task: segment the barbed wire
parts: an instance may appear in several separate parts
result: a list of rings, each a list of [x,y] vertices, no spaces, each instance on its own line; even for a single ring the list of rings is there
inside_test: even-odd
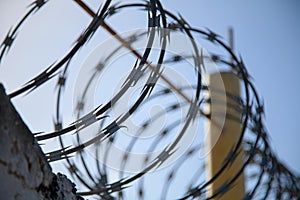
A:
[[[144,199],[153,186],[157,183],[161,185],[160,199],[169,199],[176,195],[176,199],[212,199],[220,197],[233,188],[238,178],[245,175],[246,181],[246,193],[244,199],[300,199],[300,178],[281,163],[273,152],[269,142],[269,137],[264,122],[264,106],[245,66],[242,58],[236,55],[230,47],[219,35],[208,29],[201,29],[191,26],[181,15],[177,16],[163,7],[159,0],[142,1],[135,3],[104,1],[95,14],[82,0],[74,1],[93,18],[72,47],[61,60],[55,62],[29,81],[22,87],[9,94],[11,99],[21,94],[32,92],[36,89],[57,76],[56,109],[53,132],[35,134],[38,142],[58,137],[61,148],[44,154],[49,162],[59,161],[66,163],[67,170],[76,182],[85,188],[78,194],[85,196],[92,196],[98,199],[124,199],[128,196],[136,195],[140,199]],[[220,169],[211,178],[206,178],[205,158],[199,158],[199,153],[205,146],[203,141],[187,145],[186,149],[174,160],[179,144],[189,133],[189,127],[205,118],[213,122],[212,113],[205,112],[205,106],[212,104],[212,100],[203,94],[213,89],[204,82],[206,64],[213,62],[237,75],[241,83],[243,93],[241,97],[229,93],[225,94],[234,104],[229,106],[241,113],[241,120],[232,116],[228,117],[241,123],[241,131],[238,139],[227,155]],[[105,29],[120,43],[117,47],[108,52],[106,57],[99,59],[89,77],[85,77],[87,81],[76,104],[76,120],[67,126],[63,125],[62,103],[63,95],[69,76],[67,75],[72,69],[72,60],[96,33],[100,26]],[[116,55],[124,49],[131,55],[135,57],[130,71],[115,94],[105,103],[96,106],[86,111],[87,99],[91,98],[89,91],[114,60]],[[127,9],[139,10],[147,14],[146,30],[133,32],[125,37],[112,29],[106,22],[110,17],[115,16]],[[177,86],[170,81],[165,70],[167,65],[176,65],[181,64],[185,61],[189,61],[195,73],[194,82],[189,85]],[[31,5],[29,10],[14,28],[10,30],[1,45],[0,63],[5,55],[10,50],[17,35],[25,21],[42,7],[48,1],[36,0]],[[179,42],[172,40],[172,35],[177,32],[186,35],[191,46],[190,53],[173,55],[168,53],[168,44]],[[240,154],[245,155],[243,164],[233,177],[225,182],[212,194],[208,193],[209,187],[233,165]],[[114,113],[114,109],[129,91],[136,86],[142,88],[136,99],[124,112]],[[135,116],[140,117],[138,129],[134,131],[132,138],[125,139],[122,130],[127,128],[124,123]],[[139,139],[148,131],[153,131],[157,121],[163,120],[164,116],[172,116],[161,129],[157,131],[147,144]],[[148,104],[153,105],[166,101],[165,110],[156,113],[151,119],[142,116]],[[133,149],[141,144],[144,152],[140,153],[140,168],[134,172],[126,170],[132,163],[136,154]],[[197,43],[197,39],[203,40],[219,48],[219,52],[207,54]],[[113,156],[118,156],[118,172],[114,171],[108,163]],[[117,155],[110,153],[121,143],[124,147],[123,152]],[[84,131],[92,127],[97,127],[92,136],[87,138]],[[142,50],[134,48],[135,44],[142,40],[146,41]],[[182,99],[176,102],[167,98],[175,94]],[[196,139],[202,137],[199,130],[195,128]],[[159,173],[158,179],[146,182],[146,178],[156,177]],[[160,79],[164,81],[164,88],[158,88]],[[179,192],[173,189],[171,195],[172,184],[180,188]],[[177,178],[183,174],[190,175],[184,179]],[[74,144],[69,144],[71,137],[75,140]],[[155,42],[158,37],[159,43],[158,50]],[[224,55],[230,55],[230,61],[228,61]],[[195,171],[186,168],[187,163]],[[88,156],[93,151],[93,156]]]

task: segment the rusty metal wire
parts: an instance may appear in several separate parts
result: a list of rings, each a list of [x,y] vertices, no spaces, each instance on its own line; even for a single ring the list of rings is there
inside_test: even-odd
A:
[[[300,178],[281,163],[272,150],[264,122],[264,106],[253,83],[241,57],[237,56],[223,39],[211,30],[197,28],[190,25],[181,15],[177,16],[163,7],[159,0],[144,1],[136,3],[117,3],[107,0],[98,8],[98,12],[94,13],[83,1],[74,1],[85,10],[93,19],[64,58],[54,63],[23,86],[9,95],[12,98],[24,93],[34,92],[36,88],[57,77],[57,95],[55,119],[53,132],[36,134],[36,138],[39,142],[58,137],[61,148],[44,154],[49,162],[60,161],[65,163],[68,171],[78,185],[83,186],[78,194],[95,197],[97,199],[131,199],[135,197],[141,199],[152,198],[152,193],[159,194],[159,199],[213,199],[221,196],[234,187],[236,180],[245,173],[246,178],[246,193],[244,199],[300,199]],[[241,121],[242,126],[239,139],[227,156],[218,172],[209,179],[206,179],[205,158],[199,158],[199,153],[204,147],[203,140],[196,140],[204,137],[201,131],[195,129],[196,135],[194,143],[186,148],[180,156],[172,160],[180,142],[188,133],[188,128],[197,121],[210,120],[210,113],[206,113],[203,108],[207,104],[212,103],[202,94],[210,90],[203,78],[205,74],[205,62],[214,62],[239,76],[244,96],[238,97],[228,93],[231,99],[239,105],[235,108],[242,114]],[[101,58],[88,78],[83,90],[76,104],[76,120],[68,126],[63,126],[63,114],[61,114],[63,94],[68,79],[72,78],[68,74],[72,69],[72,58],[79,54],[78,50],[84,47],[96,33],[100,26],[105,29],[119,42],[119,46],[109,52],[107,56]],[[91,85],[95,83],[117,53],[125,49],[135,57],[130,71],[119,90],[107,102],[99,104],[89,111],[85,109]],[[106,23],[112,16],[116,17],[127,9],[141,11],[147,14],[146,31],[142,32],[136,32],[126,37],[116,32]],[[191,85],[177,86],[170,81],[164,72],[164,65],[180,65],[188,59],[192,60],[195,76]],[[156,104],[163,101],[167,102],[162,112],[158,112],[150,119],[146,117],[140,119],[138,129],[134,131],[133,137],[124,139],[123,129],[125,121],[135,116],[140,116],[149,104]],[[12,46],[17,34],[25,20],[29,19],[32,14],[40,9],[47,2],[37,0],[31,4],[31,8],[14,28],[8,32],[7,36],[1,44],[0,62]],[[213,194],[209,196],[207,192],[210,185],[222,175],[235,161],[237,155],[241,153],[240,149],[244,149],[245,155],[244,164],[232,179],[226,182]],[[174,43],[171,33],[176,31],[186,35],[191,45],[190,54],[174,55],[168,54],[166,49],[169,44]],[[114,116],[113,109],[129,90],[140,81],[144,81],[140,93],[134,102],[124,111]],[[139,138],[148,131],[153,131],[154,124],[166,116],[172,116],[161,129],[146,143]],[[132,172],[125,169],[134,162],[133,155],[135,149],[142,145],[144,151],[141,157],[140,170]],[[118,154],[119,166],[117,172],[107,164],[110,157],[117,156],[113,152],[115,145],[123,145],[122,155]],[[210,45],[217,47],[217,52],[204,53],[197,43],[198,39],[206,42]],[[133,47],[143,36],[147,38],[146,46],[141,51],[136,51]],[[97,129],[89,139],[83,140],[84,131],[95,125]],[[160,37],[160,50],[154,48],[154,37]],[[181,100],[176,102],[167,99],[174,94],[180,95]],[[158,80],[164,80],[167,87],[159,88]],[[155,58],[151,57],[155,49],[157,53]],[[225,58],[230,54],[230,62]],[[94,157],[88,156],[93,151]],[[70,145],[70,137],[74,143]]]

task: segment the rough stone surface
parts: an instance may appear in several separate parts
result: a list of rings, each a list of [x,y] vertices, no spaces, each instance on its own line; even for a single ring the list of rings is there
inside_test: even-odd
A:
[[[0,83],[0,200],[21,199],[28,199],[32,200],[39,199],[82,199],[76,196],[76,192],[75,185],[62,174],[53,174],[50,166],[47,162],[44,155],[29,129],[24,123],[12,105],[9,99],[6,95],[3,87]]]

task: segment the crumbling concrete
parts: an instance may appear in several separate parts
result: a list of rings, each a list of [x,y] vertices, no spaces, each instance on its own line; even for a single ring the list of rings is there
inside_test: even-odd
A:
[[[22,120],[8,98],[2,85],[0,83],[0,200],[21,199],[28,199],[32,200],[39,199],[83,199],[80,197],[76,196],[76,192],[75,185],[62,174],[53,174],[50,166],[47,162],[43,153],[33,136],[31,132]]]

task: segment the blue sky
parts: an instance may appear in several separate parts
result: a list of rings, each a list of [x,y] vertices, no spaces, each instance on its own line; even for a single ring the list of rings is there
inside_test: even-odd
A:
[[[300,172],[300,162],[298,154],[300,153],[299,143],[300,139],[299,128],[300,97],[299,93],[300,83],[300,68],[298,59],[300,54],[300,2],[296,0],[267,0],[263,1],[255,0],[238,1],[234,0],[219,1],[215,0],[192,0],[186,1],[178,0],[162,1],[163,5],[169,10],[180,13],[193,26],[210,29],[226,38],[229,25],[234,28],[235,53],[241,54],[248,70],[252,77],[260,95],[264,100],[266,112],[266,124],[270,135],[272,147],[278,155],[280,160],[284,161],[292,170]],[[78,13],[79,8],[72,2],[53,0],[39,13],[26,23],[18,35],[13,47],[4,59],[0,66],[0,81],[4,83],[8,91],[12,91],[27,81],[46,66],[62,56],[71,45],[74,40],[86,26],[90,19],[85,13]],[[52,130],[52,114],[54,112],[53,97],[45,88],[24,97],[18,97],[13,101],[30,128],[35,131]],[[25,12],[25,7],[32,1],[0,0],[0,7],[1,18],[0,23],[0,40],[2,41],[10,27],[15,24]],[[120,28],[126,30],[125,24],[116,19],[112,19]],[[142,19],[132,19],[135,24],[143,24]],[[49,41],[61,41],[60,47],[56,46],[54,42]],[[48,113],[42,120],[40,117],[41,113]],[[62,26],[68,26],[66,30],[61,30]],[[90,0],[89,5],[97,5]],[[94,45],[87,45],[91,50]],[[40,102],[34,102],[38,97]],[[107,33],[102,35],[107,38]],[[46,106],[42,102],[48,102]]]
[[[284,1],[278,0],[256,1],[240,1],[236,0],[222,1],[213,0],[209,1],[185,1],[175,0],[164,2],[164,5],[171,10],[180,12],[192,26],[208,27],[226,38],[228,25],[234,27],[235,52],[241,54],[258,90],[260,95],[264,100],[266,112],[266,124],[270,134],[272,146],[282,160],[291,168],[300,172],[300,160],[296,158],[300,151],[299,144],[300,138],[298,121],[298,117],[300,110],[300,97],[299,93],[300,85],[300,65],[298,59],[300,52],[300,11],[300,2],[296,0]]]

